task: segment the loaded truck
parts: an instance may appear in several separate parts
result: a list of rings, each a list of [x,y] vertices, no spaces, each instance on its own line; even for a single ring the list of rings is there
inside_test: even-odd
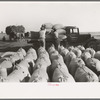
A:
[[[72,46],[83,45],[85,48],[90,47],[96,50],[97,48],[98,42],[99,41],[90,35],[92,34],[87,33],[89,34],[80,34],[79,29],[78,27],[74,26],[65,26],[64,29],[66,31],[66,35],[64,32],[64,34],[62,33],[58,34],[60,35],[60,37],[66,36],[67,38],[63,40],[64,39],[60,39],[62,45],[67,46]],[[39,46],[39,32],[34,32],[32,33],[31,31],[31,37],[28,41],[28,43],[33,43],[34,48],[38,48]],[[54,43],[55,39],[54,41],[53,32],[52,30],[51,32],[46,34],[46,48],[50,47],[50,45]]]
[[[93,36],[90,35],[92,34],[87,33],[89,34],[80,34],[79,29],[78,27],[74,26],[68,26],[66,27],[65,27],[67,38],[67,43],[70,45],[76,46],[79,45],[83,45],[85,48],[90,47],[95,49],[96,51],[98,43],[98,42],[97,38],[96,40]]]

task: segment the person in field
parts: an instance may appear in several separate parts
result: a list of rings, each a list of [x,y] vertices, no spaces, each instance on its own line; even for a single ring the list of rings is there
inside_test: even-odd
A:
[[[46,29],[45,26],[42,26],[39,32],[39,40],[40,46],[44,47],[44,49],[46,45],[45,41],[46,35],[45,37],[46,33]]]

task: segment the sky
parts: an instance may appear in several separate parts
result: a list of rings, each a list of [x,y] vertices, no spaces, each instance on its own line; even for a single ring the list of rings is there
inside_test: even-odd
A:
[[[6,2],[0,2],[0,31],[6,32],[5,31],[6,26],[13,25],[22,25],[24,26],[26,31],[37,31],[39,30],[41,25],[45,23],[52,23],[53,25],[56,24],[61,24],[65,26],[75,26],[79,27],[81,33],[82,32],[100,32],[100,2],[74,2],[76,1],[68,2],[69,1],[63,2],[44,2],[45,1],[37,2],[36,1],[30,2],[24,2],[26,1],[20,2],[10,2],[4,1]]]

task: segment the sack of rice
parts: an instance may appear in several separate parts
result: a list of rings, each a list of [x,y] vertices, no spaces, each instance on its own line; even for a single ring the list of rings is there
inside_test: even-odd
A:
[[[64,73],[63,71],[58,68],[57,67],[54,71],[52,79],[52,82],[75,82],[74,78],[68,73]]]
[[[95,52],[96,51],[92,48],[86,48],[86,50],[85,51],[90,53],[92,58],[93,56],[94,58]]]
[[[55,26],[54,24],[52,28],[55,30],[64,28],[65,27],[61,24],[55,24]]]
[[[94,58],[98,59],[99,61],[100,59],[100,51],[97,51],[94,56]]]
[[[46,72],[43,68],[39,68],[35,70],[32,75],[30,79],[29,78],[29,82],[49,82],[49,78]]]
[[[76,82],[99,82],[99,79],[97,75],[91,70],[87,67],[85,66],[81,67],[78,67],[75,73],[75,76],[74,77]]]
[[[100,61],[98,59],[94,58],[88,58],[86,61],[86,66],[94,72],[95,72],[95,75],[96,73],[99,77],[100,73]]]
[[[73,59],[72,59],[70,63],[68,69],[69,67],[69,71],[72,76],[74,76],[76,71],[78,67],[81,67],[86,64],[85,63],[81,58],[75,58]]]
[[[26,52],[23,48],[19,48],[17,52],[22,52],[23,56],[25,57],[26,56]]]
[[[63,58],[66,56],[69,51],[68,49],[64,48],[65,49],[61,50],[60,54],[64,57]]]
[[[52,32],[54,30],[52,29],[46,29],[46,34],[48,34]]]
[[[82,52],[82,54],[85,50],[85,47],[81,45],[78,45],[77,48],[79,48]]]
[[[64,61],[67,66],[68,68],[69,66],[69,65],[72,59],[75,58],[76,58],[76,56],[74,52],[71,51],[67,53],[64,58]]]
[[[44,25],[43,23],[41,27],[45,27],[47,29],[52,29],[53,25],[52,23],[44,23]]]
[[[87,52],[83,52],[81,56],[82,59],[86,62],[87,59],[92,57],[90,53],[86,51]]]
[[[5,78],[7,77],[7,69],[5,68],[0,68],[0,77]]]
[[[66,35],[66,31],[63,29],[57,29],[56,32],[60,35]]]
[[[30,55],[30,53],[33,57],[33,60],[36,60],[37,59],[37,55],[36,50],[31,47],[30,47],[27,52],[26,56]]]
[[[81,57],[82,53],[82,51],[76,47],[72,50],[74,52],[77,57]]]

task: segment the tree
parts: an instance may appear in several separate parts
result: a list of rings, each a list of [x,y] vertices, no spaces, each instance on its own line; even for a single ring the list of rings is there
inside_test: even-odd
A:
[[[5,32],[6,30],[6,34],[9,35],[10,40],[12,40],[13,37],[14,39],[17,37],[17,33],[18,33],[22,34],[25,33],[25,29],[23,25],[18,25],[20,26],[11,25],[13,26],[7,26]]]
[[[19,25],[18,27],[17,25],[17,29],[18,33],[25,33],[25,29],[23,25]]]
[[[7,26],[6,29],[6,34],[9,35],[10,40],[12,40],[13,37],[14,39],[15,33],[14,28],[16,27],[14,26]]]
[[[23,38],[24,37],[25,29],[23,26],[24,25],[21,25],[17,26],[17,32],[20,33],[21,38]]]

